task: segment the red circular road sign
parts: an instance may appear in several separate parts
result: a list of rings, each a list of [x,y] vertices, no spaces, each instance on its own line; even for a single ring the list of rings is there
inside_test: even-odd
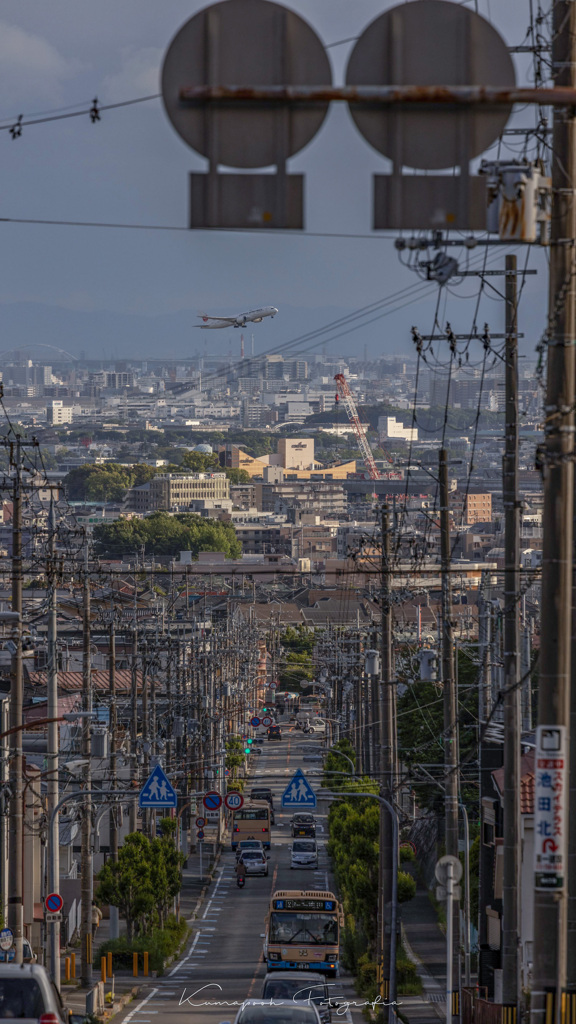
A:
[[[204,832],[201,830],[200,829],[197,833],[197,839],[199,840],[203,840],[204,838]]]
[[[244,800],[243,796],[239,792],[231,791],[226,796],[224,801],[226,806],[229,810],[238,810],[243,806]]]
[[[222,798],[220,794],[216,791],[210,791],[205,794],[203,799],[203,803],[205,807],[209,810],[214,810],[219,809],[222,803]]]
[[[51,913],[57,913],[62,909],[63,905],[63,900],[61,896],[57,893],[52,893],[47,895],[45,899],[45,906],[47,911]]]
[[[195,821],[196,827],[200,829],[204,827],[206,823],[206,819],[203,817],[197,817]]]
[[[267,727],[271,726],[272,722],[272,721],[271,717],[267,716],[262,719],[262,724],[266,727]]]

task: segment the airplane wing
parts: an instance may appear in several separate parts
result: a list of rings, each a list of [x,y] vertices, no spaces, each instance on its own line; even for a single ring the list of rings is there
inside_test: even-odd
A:
[[[196,327],[202,329],[222,329],[227,328],[233,326],[232,321],[226,320],[224,322],[214,323],[206,323],[199,325],[193,325]]]
[[[236,322],[236,317],[225,317],[209,316],[205,314],[196,314],[205,321],[214,321],[223,322],[228,324],[232,324]]]

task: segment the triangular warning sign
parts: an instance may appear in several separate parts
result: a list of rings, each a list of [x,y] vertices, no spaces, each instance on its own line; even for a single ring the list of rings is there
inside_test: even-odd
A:
[[[172,808],[177,806],[177,794],[167,777],[163,769],[160,765],[156,765],[145,784],[140,792],[139,801],[140,808]]]
[[[312,809],[316,807],[316,795],[306,777],[302,771],[298,769],[288,784],[282,796],[281,804],[283,808],[302,809]]]

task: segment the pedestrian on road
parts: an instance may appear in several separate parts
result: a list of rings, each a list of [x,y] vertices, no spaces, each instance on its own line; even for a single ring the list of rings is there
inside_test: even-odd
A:
[[[92,938],[94,942],[98,928],[103,916],[102,912],[93,899],[91,910]]]

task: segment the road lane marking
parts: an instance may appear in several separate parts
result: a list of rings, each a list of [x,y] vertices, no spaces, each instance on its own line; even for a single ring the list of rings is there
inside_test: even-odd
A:
[[[131,1021],[134,1016],[139,1013],[144,1006],[151,1000],[158,991],[158,988],[153,988],[146,998],[139,1003],[137,1007],[127,1015],[124,1019],[124,1023]]]

